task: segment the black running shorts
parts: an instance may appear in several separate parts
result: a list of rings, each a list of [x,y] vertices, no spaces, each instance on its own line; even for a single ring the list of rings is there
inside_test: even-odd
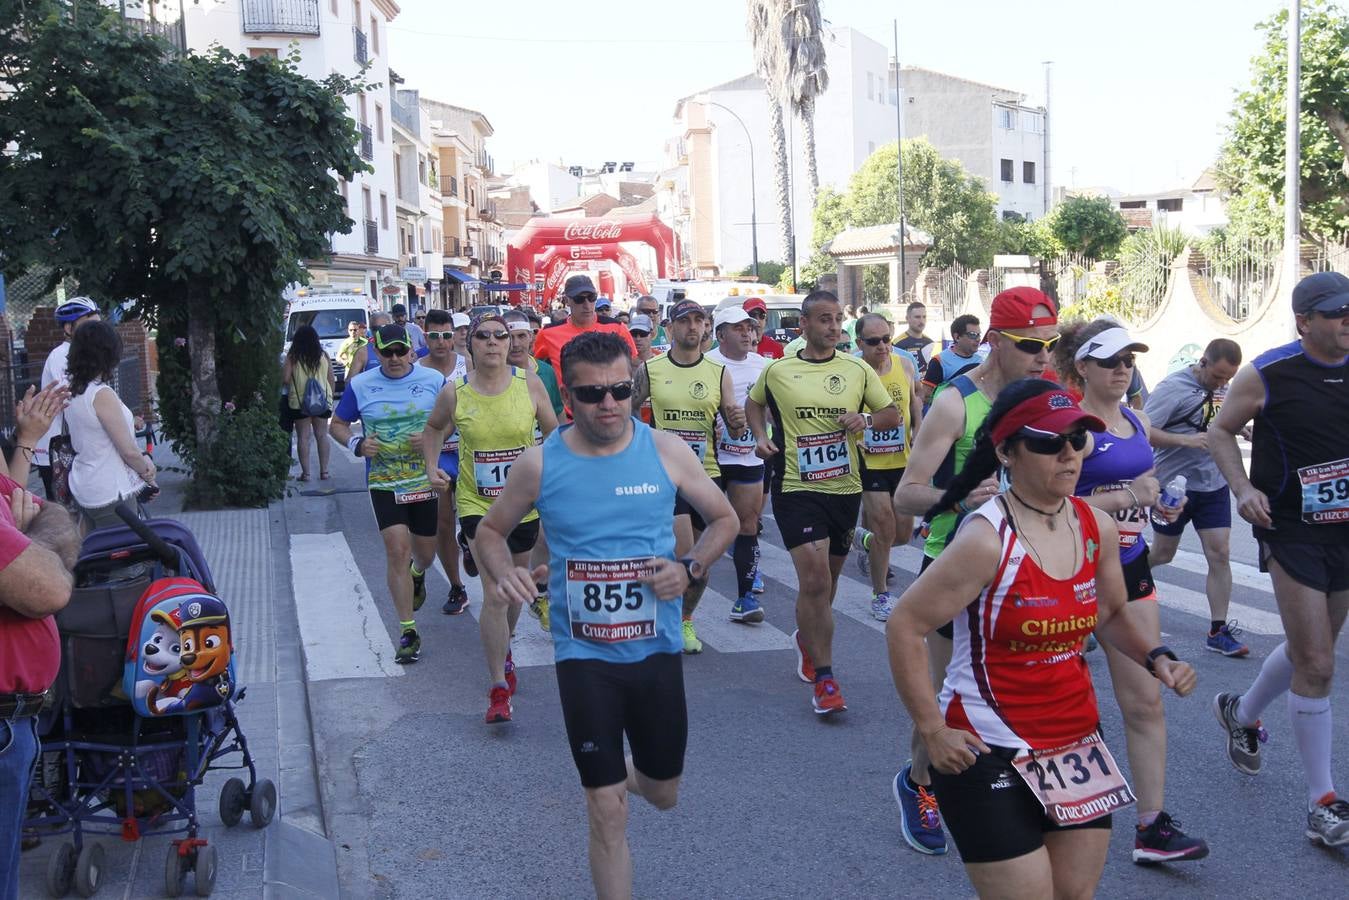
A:
[[[1349,590],[1349,548],[1342,545],[1259,541],[1260,571],[1268,572],[1271,557],[1291,578],[1303,585],[1326,594]]]
[[[396,503],[395,492],[389,490],[369,489],[374,514],[380,531],[397,526],[406,526],[412,535],[422,537],[435,537],[438,526],[438,501],[434,492],[429,499],[408,503]]]
[[[1127,595],[1127,601],[1132,602],[1136,600],[1149,600],[1153,601],[1157,600],[1155,585],[1150,567],[1148,549],[1145,545],[1141,554],[1133,560],[1122,565]]]
[[[815,541],[828,539],[830,556],[846,556],[850,551],[861,503],[861,494],[829,494],[807,491],[775,491],[772,495],[773,512],[786,549],[790,550],[798,546]]]
[[[513,554],[527,553],[532,550],[536,543],[540,527],[540,523],[537,518],[532,521],[520,523],[507,537],[508,550]],[[479,516],[466,516],[459,519],[461,529],[467,540],[475,540],[476,530],[483,517]]]
[[[1034,851],[1043,846],[1045,832],[1086,828],[1111,829],[1111,819],[1109,815],[1079,825],[1060,826],[1049,817],[1034,794],[1010,763],[1017,753],[1012,749],[994,747],[991,754],[979,754],[971,767],[958,775],[946,775],[930,767],[933,791],[937,798],[943,818],[964,864],[997,862],[1015,858]]]
[[[584,788],[599,788],[624,782],[627,776],[623,738],[626,734],[635,769],[652,780],[668,780],[682,775],[688,732],[681,654],[657,653],[635,663],[617,663],[587,659],[558,661],[556,675],[568,742]]]
[[[884,469],[869,468],[863,460],[859,459],[860,465],[860,475],[864,492],[883,492],[892,497],[897,489],[905,471],[904,467]]]
[[[719,483],[724,489],[730,484],[751,484],[757,486],[765,479],[765,466],[761,463],[757,465],[720,464],[721,476]]]
[[[706,526],[705,521],[693,506],[682,495],[677,493],[676,498],[674,512],[675,516],[685,515],[690,517],[691,525],[695,532],[701,532],[705,530]]]

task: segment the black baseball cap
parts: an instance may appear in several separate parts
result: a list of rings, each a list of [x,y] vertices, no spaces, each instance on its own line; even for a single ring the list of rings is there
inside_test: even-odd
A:
[[[674,321],[694,313],[701,314],[705,316],[706,312],[700,304],[693,300],[686,299],[676,303],[669,309],[669,320]]]
[[[407,310],[404,304],[399,303],[393,305],[391,309],[391,315],[396,316],[402,315],[407,316]]]
[[[593,297],[597,295],[597,291],[589,276],[579,274],[570,276],[565,283],[564,294],[568,299],[575,299],[579,294],[589,293]]]
[[[1294,288],[1292,294],[1293,311],[1298,314],[1305,314],[1315,311],[1330,311],[1349,306],[1349,278],[1339,272],[1327,271],[1312,274],[1301,280]]]
[[[406,330],[404,326],[394,323],[379,327],[375,334],[375,344],[377,349],[384,349],[396,344],[402,344],[410,347],[411,343]]]

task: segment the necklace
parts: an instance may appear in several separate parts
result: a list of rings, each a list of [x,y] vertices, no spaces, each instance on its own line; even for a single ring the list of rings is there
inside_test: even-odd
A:
[[[1046,511],[1030,504],[1023,499],[1013,488],[1009,488],[1009,491],[1016,500],[1022,505],[1046,518],[1046,523],[1050,531],[1056,530],[1058,515],[1063,511],[1066,506],[1067,500],[1063,498],[1058,509],[1053,511]]]

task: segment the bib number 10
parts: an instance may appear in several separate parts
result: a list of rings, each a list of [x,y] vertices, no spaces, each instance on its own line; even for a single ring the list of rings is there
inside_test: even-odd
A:
[[[605,584],[587,583],[583,586],[583,605],[588,612],[599,612],[603,610],[614,614],[622,609],[637,610],[643,603],[643,587],[641,583],[629,582],[624,585],[612,583]]]

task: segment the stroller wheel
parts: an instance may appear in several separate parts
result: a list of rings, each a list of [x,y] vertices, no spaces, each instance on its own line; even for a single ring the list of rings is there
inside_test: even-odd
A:
[[[184,858],[180,856],[177,845],[171,843],[169,847],[165,867],[165,895],[171,898],[175,898],[181,895],[185,875]]]
[[[81,897],[91,897],[96,893],[100,886],[103,873],[104,857],[104,851],[101,844],[91,842],[85,845],[79,853],[76,862],[74,874],[74,888]]]
[[[50,896],[54,898],[64,897],[69,891],[72,885],[76,861],[76,853],[73,843],[67,842],[59,845],[49,859],[46,872],[46,887]]]
[[[256,828],[262,828],[269,824],[275,813],[277,802],[277,793],[274,783],[268,779],[262,779],[257,781],[249,795],[249,808],[251,824]]]
[[[238,824],[247,805],[247,794],[244,783],[240,778],[232,777],[225,782],[221,789],[218,808],[221,821],[228,827],[232,827]]]
[[[195,892],[198,897],[207,897],[212,893],[215,881],[217,868],[217,857],[216,848],[210,844],[197,849],[195,857],[194,870]]]

